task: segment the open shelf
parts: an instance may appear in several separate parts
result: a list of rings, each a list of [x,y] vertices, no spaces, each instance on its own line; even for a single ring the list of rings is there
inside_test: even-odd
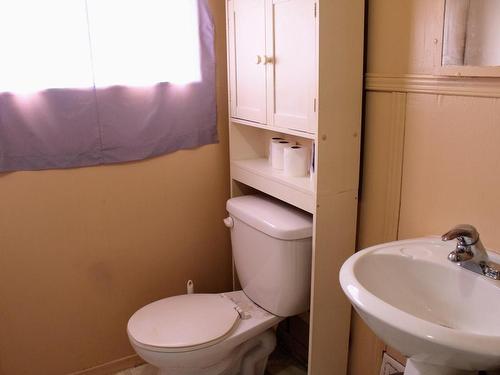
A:
[[[233,161],[233,164],[238,167],[273,180],[296,190],[312,195],[313,188],[310,176],[304,177],[290,177],[285,175],[283,171],[272,168],[267,158],[258,158],[260,159],[243,160]]]
[[[275,132],[292,135],[307,139],[314,140],[316,139],[316,134],[312,133],[280,127],[276,127],[258,123],[231,117],[231,122],[235,124],[248,126]]]
[[[315,213],[314,194],[314,183],[310,177],[291,177],[287,176],[281,171],[272,168],[266,158],[257,158],[259,159],[237,160],[231,161],[231,175],[233,179],[266,193],[311,213]]]

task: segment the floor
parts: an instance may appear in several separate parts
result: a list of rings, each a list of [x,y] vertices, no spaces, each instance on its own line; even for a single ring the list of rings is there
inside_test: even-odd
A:
[[[277,348],[271,355],[269,359],[267,368],[266,375],[307,375],[307,368],[300,364],[292,357],[287,353]]]
[[[266,375],[307,375],[307,369],[298,363],[288,355],[280,350],[277,350],[270,356],[267,368]],[[115,374],[116,375],[157,375],[155,368],[150,365],[143,365],[135,368],[125,370]]]
[[[121,372],[114,374],[117,375],[157,375],[157,371],[156,368],[155,368],[150,365],[146,364],[147,365],[142,365],[137,367],[121,371]]]
[[[283,358],[280,353],[276,356],[273,352],[273,357],[270,358],[267,370],[265,375],[306,375],[307,371],[304,367],[297,363],[293,359],[287,358]],[[130,369],[125,370],[113,375],[157,375],[155,368],[149,365],[141,365],[141,366]],[[478,375],[500,375],[500,371],[498,372],[479,372]]]

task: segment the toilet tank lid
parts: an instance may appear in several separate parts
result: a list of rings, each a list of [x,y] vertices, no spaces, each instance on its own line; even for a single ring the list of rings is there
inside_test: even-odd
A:
[[[313,220],[311,215],[283,202],[273,198],[261,195],[248,195],[229,199],[226,206],[228,213],[252,227],[273,237],[284,240],[292,240],[303,239],[312,237]]]

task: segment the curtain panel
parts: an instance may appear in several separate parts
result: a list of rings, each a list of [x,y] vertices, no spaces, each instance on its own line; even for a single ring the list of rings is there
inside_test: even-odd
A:
[[[215,75],[214,31],[212,19],[206,0],[195,0],[197,4],[199,43],[200,79],[194,82],[179,84],[163,82],[148,86],[134,87],[123,84],[100,87],[94,83],[91,88],[51,88],[28,94],[19,94],[11,91],[3,92],[0,86],[0,172],[20,170],[34,170],[77,167],[139,160],[187,148],[193,148],[217,142]],[[170,46],[156,45],[157,49],[168,49]],[[171,59],[179,58],[173,49]]]

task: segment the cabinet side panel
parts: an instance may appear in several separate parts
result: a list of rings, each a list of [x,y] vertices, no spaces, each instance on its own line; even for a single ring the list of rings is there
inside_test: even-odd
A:
[[[341,265],[355,251],[355,236],[357,212],[357,198],[359,174],[361,117],[362,105],[363,53],[364,21],[364,1],[320,0],[318,4],[319,28],[319,94],[317,166],[317,206],[314,257],[313,263],[311,325],[309,363],[309,374],[320,375],[334,373],[340,375],[346,373],[349,341],[350,311],[350,304],[343,294],[338,279],[338,273]]]
[[[313,273],[311,323],[311,328],[309,352],[309,374],[318,375],[339,375],[346,374],[347,366],[350,325],[351,307],[349,302],[340,288],[338,274],[343,263],[354,251],[354,245],[356,234],[355,224],[357,215],[357,193],[352,191],[329,197],[323,197],[322,202],[316,209],[315,222],[315,232],[313,258]]]

